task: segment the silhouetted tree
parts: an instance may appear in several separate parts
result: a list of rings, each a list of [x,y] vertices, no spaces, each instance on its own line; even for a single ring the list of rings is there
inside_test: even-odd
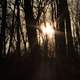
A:
[[[28,38],[29,44],[31,51],[32,56],[35,56],[35,53],[38,53],[36,52],[37,50],[37,34],[36,29],[34,25],[35,25],[35,20],[33,16],[33,12],[31,4],[31,0],[24,0],[24,8],[25,14],[26,26]]]
[[[21,25],[20,20],[20,0],[16,0],[17,11],[16,20],[16,24],[17,36],[16,48],[17,52],[16,54],[20,55],[20,25],[21,27],[20,23]]]
[[[69,11],[68,7],[67,0],[56,0],[57,4],[57,17],[59,18],[58,22],[60,31],[63,31],[65,34],[65,30],[66,28],[67,36],[66,34],[67,38],[66,37],[67,40],[68,51],[68,55],[74,56],[73,55],[74,50],[73,47],[73,41],[72,37],[71,24]],[[62,43],[66,44],[65,43],[65,36],[64,34],[64,39]]]
[[[6,22],[6,15],[7,9],[6,11],[7,5],[7,1],[5,0],[0,1],[2,2],[2,24],[1,28],[0,41],[0,54],[6,55],[5,54],[5,34]]]

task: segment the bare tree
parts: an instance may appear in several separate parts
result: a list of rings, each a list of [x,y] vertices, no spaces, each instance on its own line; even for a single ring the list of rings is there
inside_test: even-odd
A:
[[[59,20],[58,19],[59,29],[60,29],[60,31],[62,31],[65,32],[65,29],[66,29],[66,32],[67,34],[66,34],[67,38],[66,39],[67,39],[68,52],[69,51],[68,55],[71,55],[72,56],[74,55],[73,52],[74,52],[74,49],[73,49],[73,39],[72,40],[71,21],[70,21],[70,14],[69,14],[69,9],[68,8],[67,0],[56,0],[57,3],[57,16]],[[65,37],[64,37],[64,40],[63,40],[65,45]],[[65,36],[65,35],[64,35]]]
[[[0,41],[0,48],[1,54],[5,55],[5,34],[6,22],[6,14],[7,10],[6,12],[7,5],[7,1],[5,0],[0,1],[2,2],[2,24],[1,28]]]
[[[16,24],[17,36],[16,48],[17,47],[16,49],[18,54],[20,55],[20,25],[21,27],[20,22],[20,0],[16,0],[17,12],[16,20]]]

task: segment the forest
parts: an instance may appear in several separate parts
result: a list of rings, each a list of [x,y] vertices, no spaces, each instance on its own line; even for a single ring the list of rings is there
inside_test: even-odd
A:
[[[7,79],[14,80],[80,80],[80,35],[80,0],[0,0],[0,78],[3,80]]]

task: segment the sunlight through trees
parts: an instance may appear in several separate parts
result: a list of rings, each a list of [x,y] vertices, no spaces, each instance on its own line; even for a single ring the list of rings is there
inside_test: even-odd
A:
[[[26,54],[27,55],[37,55],[39,54],[34,54],[36,49],[38,51],[35,53],[39,53],[40,56],[42,53],[45,54],[45,50],[47,49],[48,50],[49,54],[54,54],[54,52],[57,53],[56,51],[58,48],[59,47],[64,47],[66,52],[65,55],[72,55],[72,56],[76,55],[80,55],[79,53],[80,51],[80,30],[79,26],[80,24],[79,15],[80,17],[79,11],[80,13],[79,5],[80,1],[72,0],[47,0],[12,0],[2,0],[4,1],[0,1],[0,15],[2,15],[2,19],[0,16],[0,47],[1,55],[3,54],[7,55],[11,55],[13,54],[21,56]],[[52,52],[49,51],[51,49]],[[46,45],[46,48],[45,47]],[[74,52],[76,53],[73,53]]]

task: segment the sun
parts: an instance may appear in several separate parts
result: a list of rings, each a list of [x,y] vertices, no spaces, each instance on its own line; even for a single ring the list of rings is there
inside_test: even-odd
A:
[[[41,26],[42,33],[48,37],[48,38],[52,38],[55,33],[55,31],[53,27],[53,24],[49,22],[45,22],[47,23],[42,23]]]

